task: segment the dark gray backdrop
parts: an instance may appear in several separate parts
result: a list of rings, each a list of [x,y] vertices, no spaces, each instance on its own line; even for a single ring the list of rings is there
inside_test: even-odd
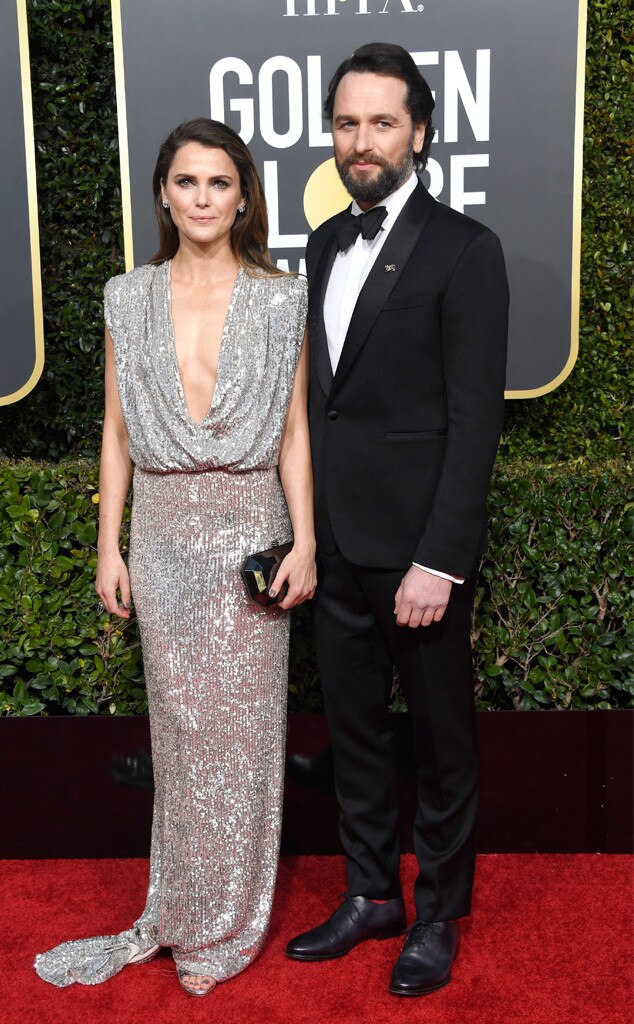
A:
[[[125,95],[120,88],[120,109],[126,145],[122,149],[124,183],[129,169],[131,190],[123,189],[129,265],[147,260],[157,244],[149,184],[159,142],[173,126],[191,116],[208,115],[228,120],[250,144],[267,185],[273,256],[292,269],[302,269],[305,239],[310,227],[304,209],[304,190],[313,172],[331,157],[328,127],[321,121],[320,108],[327,81],[339,61],[360,44],[375,40],[397,41],[413,52],[436,95],[438,137],[424,181],[438,198],[490,225],[500,234],[506,251],[512,290],[511,333],[507,386],[510,397],[538,395],[557,385],[572,370],[577,346],[580,167],[575,168],[575,105],[579,95],[579,26],[585,26],[585,0],[531,0],[425,0],[182,0],[113,0],[113,13],[122,15],[123,34],[114,44],[125,70]],[[43,345],[39,280],[33,281],[25,148],[32,145],[32,135],[25,139],[16,11],[24,12],[24,0],[0,5],[0,128],[4,144],[0,214],[10,245],[3,248],[1,266],[5,294],[0,314],[0,405],[19,399],[34,386],[41,372]],[[335,212],[326,187],[322,216]]]
[[[25,141],[17,10],[17,3],[6,0],[0,7],[0,137],[2,141],[2,159],[0,163],[0,221],[3,227],[4,242],[0,254],[0,278],[2,282],[2,301],[0,305],[0,406],[16,401],[34,387],[41,372],[43,349],[41,299],[38,298],[37,324],[34,313],[34,285],[32,271],[25,145],[33,146],[32,130],[29,139]],[[39,297],[39,278],[35,285]]]
[[[327,125],[321,121],[320,108],[327,81],[341,59],[362,43],[379,40],[397,42],[412,52],[435,93],[438,142],[433,145],[431,171],[422,178],[437,198],[488,224],[501,235],[507,258],[512,294],[511,335],[507,388],[515,396],[545,392],[570,371],[576,351],[576,314],[570,308],[578,251],[573,253],[573,199],[575,191],[574,156],[579,24],[585,25],[585,0],[436,0],[417,4],[410,0],[213,0],[112,0],[121,13],[134,263],[146,261],[154,251],[157,240],[151,196],[151,176],[160,140],[178,123],[193,116],[211,116],[228,121],[248,141],[265,181],[270,214],[272,255],[299,270],[309,227],[303,205],[304,188],[313,171],[332,155]]]

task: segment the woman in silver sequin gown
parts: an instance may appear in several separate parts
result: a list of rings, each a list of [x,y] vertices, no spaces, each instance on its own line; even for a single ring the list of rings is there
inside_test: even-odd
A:
[[[170,947],[184,989],[198,996],[243,970],[260,951],[268,924],[276,874],[281,819],[287,680],[289,608],[313,595],[315,580],[309,448],[306,421],[305,280],[277,273],[266,252],[267,223],[263,193],[251,156],[238,136],[220,123],[201,118],[178,127],[162,146],[153,182],[162,246],[153,262],[109,281],[105,289],[106,343],[106,409],[100,483],[100,526],[97,589],[107,610],[127,618],[132,594],[141,632],[149,706],[155,786],[149,889],[145,909],[131,929],[118,935],[68,942],[35,958],[38,975],[55,985],[97,984],[131,963],[148,959],[162,946]],[[290,589],[278,608],[265,610],[248,602],[238,570],[247,554],[288,541],[293,533],[295,544],[279,570],[277,587],[286,579]],[[119,529],[132,471],[133,496],[129,575],[119,553]]]

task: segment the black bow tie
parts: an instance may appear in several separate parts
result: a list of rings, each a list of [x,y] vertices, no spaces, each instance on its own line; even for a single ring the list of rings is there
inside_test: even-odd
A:
[[[339,249],[343,251],[355,242],[360,232],[364,240],[371,240],[375,238],[387,214],[387,209],[383,206],[377,206],[366,212],[356,216],[347,211],[341,215],[335,227],[335,232]]]

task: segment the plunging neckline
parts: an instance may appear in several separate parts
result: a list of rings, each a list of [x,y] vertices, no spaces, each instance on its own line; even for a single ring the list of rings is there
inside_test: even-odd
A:
[[[175,329],[173,315],[171,271],[173,261],[171,259],[165,262],[166,274],[167,319],[169,327],[172,353],[174,357],[177,385],[185,414],[190,423],[197,427],[202,426],[211,415],[214,408],[221,375],[221,366],[231,315],[235,301],[238,283],[243,273],[242,267],[238,267],[237,273],[232,286],[228,304],[221,332],[216,369],[216,376],[206,413],[198,420],[192,416],[187,403],[180,365],[176,348]]]

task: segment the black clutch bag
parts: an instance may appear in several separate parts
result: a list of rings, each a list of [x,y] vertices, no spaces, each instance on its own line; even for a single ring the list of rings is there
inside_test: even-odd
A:
[[[289,587],[285,581],[276,597],[272,598],[269,592],[282,561],[291,550],[294,545],[290,542],[273,548],[251,554],[245,560],[241,569],[241,575],[249,598],[260,606],[266,607],[284,599]]]

